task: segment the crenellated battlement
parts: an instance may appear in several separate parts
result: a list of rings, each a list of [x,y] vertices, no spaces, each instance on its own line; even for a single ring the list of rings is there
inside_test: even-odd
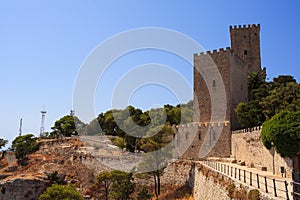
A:
[[[230,30],[235,29],[243,29],[256,28],[260,28],[260,24],[249,24],[247,25],[238,25],[230,26]]]
[[[231,47],[225,47],[227,48],[223,48],[211,50],[204,52],[196,53],[195,52],[194,57],[198,57],[210,55],[211,56],[219,54],[222,54],[227,53],[225,54],[232,52],[230,48]]]
[[[186,124],[182,124],[175,127],[177,128],[182,127],[193,127],[197,126],[200,127],[215,126],[229,126],[230,124],[230,122],[228,121],[220,121],[218,122],[194,122]]]

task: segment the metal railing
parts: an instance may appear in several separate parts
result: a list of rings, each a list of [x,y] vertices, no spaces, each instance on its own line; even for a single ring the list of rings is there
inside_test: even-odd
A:
[[[267,176],[263,176],[259,174],[232,166],[222,163],[211,161],[203,161],[203,165],[204,164],[218,172],[227,176],[233,179],[238,180],[246,184],[257,188],[262,191],[266,193],[272,194],[276,197],[278,197],[289,200],[288,182],[286,180],[282,180],[269,178]],[[300,188],[300,183],[299,186]]]

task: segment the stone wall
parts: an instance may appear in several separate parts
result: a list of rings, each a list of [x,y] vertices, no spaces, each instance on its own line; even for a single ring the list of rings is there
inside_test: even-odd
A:
[[[185,159],[189,159],[196,160],[202,159],[206,157],[230,157],[231,151],[231,134],[230,127],[229,123],[219,122],[221,123],[194,123],[178,126],[178,130],[176,135],[175,142],[177,150],[178,157]]]
[[[275,172],[277,175],[281,175],[281,167],[284,167],[285,172],[284,176],[288,177],[292,177],[292,160],[287,158],[282,158],[273,148],[269,150],[265,148],[261,141],[261,128],[257,126],[256,130],[250,132],[246,132],[249,130],[244,130],[234,131],[232,134],[232,158],[246,162],[246,165],[253,165],[258,168],[265,167],[267,168],[267,171],[273,172],[273,158],[274,160]]]
[[[161,179],[162,184],[164,184],[176,186],[182,186],[187,185],[191,187],[192,188],[194,184],[194,174],[195,164],[191,161],[184,161],[180,160],[169,164],[165,170],[164,169],[164,173]]]
[[[221,185],[215,182],[214,178],[209,176],[205,176],[204,174],[203,167],[201,171],[201,169],[197,168],[195,171],[195,175],[194,194],[194,199],[197,200],[230,200],[230,198],[228,197],[226,189]]]

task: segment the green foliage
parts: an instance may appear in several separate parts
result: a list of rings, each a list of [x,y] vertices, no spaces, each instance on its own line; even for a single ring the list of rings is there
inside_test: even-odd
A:
[[[247,199],[250,200],[260,200],[261,199],[259,190],[255,189],[251,189],[253,190],[250,190],[247,196]]]
[[[125,139],[120,137],[115,138],[111,139],[114,145],[118,146],[120,149],[123,149],[127,146],[126,143]]]
[[[113,172],[104,171],[99,174],[98,175],[92,187],[88,190],[87,194],[89,194],[92,198],[97,199],[103,199],[107,200],[109,199],[122,200],[126,200],[131,199],[131,196],[134,191],[135,187],[135,185],[133,182],[133,178],[131,173],[129,173],[117,170],[111,171]]]
[[[70,137],[72,135],[78,135],[78,131],[83,130],[85,125],[84,123],[79,120],[76,116],[67,115],[63,117],[56,121],[53,127],[50,128],[54,130],[53,131],[51,134],[52,135],[57,135],[55,136],[62,135],[66,137]]]
[[[153,176],[154,184],[154,188],[156,197],[157,199],[160,194],[161,187],[160,182],[160,178],[162,175],[166,166],[167,166],[168,162],[172,157],[172,146],[168,145],[171,140],[172,140],[173,136],[173,128],[169,125],[161,125],[163,126],[158,126],[151,129],[147,132],[147,135],[152,137],[143,138],[141,141],[141,149],[148,153],[144,155],[144,160],[139,165],[139,169]]]
[[[130,133],[131,136],[139,136],[143,134],[138,132],[134,127],[136,126],[145,127],[151,123],[152,127],[166,123],[172,124],[176,125],[180,123],[187,123],[192,122],[193,118],[193,101],[190,101],[186,104],[179,104],[176,106],[169,105],[165,105],[164,108],[152,109],[144,112],[141,110],[132,106],[129,106],[122,110],[115,110],[117,109],[110,110],[104,113],[99,114],[97,118],[91,121],[86,127],[86,131],[88,135],[92,135],[103,134],[117,136],[125,138],[126,133]],[[138,145],[138,141],[136,141],[129,136],[127,136],[126,141],[128,149],[135,150]],[[166,121],[158,121],[164,115],[162,114],[166,113]]]
[[[296,112],[289,112],[285,111],[277,114],[263,124],[262,135],[262,141],[266,148],[270,149],[273,144],[277,152],[283,157],[287,157],[291,158],[295,157],[300,150],[300,111]]]
[[[292,76],[285,75],[281,75],[276,78],[274,78],[272,82],[266,82],[265,79],[266,77],[264,72],[253,72],[248,75],[248,80],[249,102],[247,103],[243,102],[239,103],[235,110],[239,121],[243,127],[252,127],[260,125],[266,120],[283,111],[296,111],[300,110],[300,86],[295,80]]]
[[[57,171],[54,171],[54,172],[48,175],[47,176],[50,183],[51,184],[65,184],[65,175],[59,175]]]
[[[2,149],[8,142],[8,140],[3,140],[5,139],[0,138],[0,149]]]
[[[235,110],[235,112],[242,127],[251,127],[260,125],[265,121],[265,117],[263,113],[263,110],[260,104],[260,102],[263,98],[267,96],[270,89],[269,88],[268,84],[265,80],[267,75],[263,72],[253,72],[248,75],[248,92],[249,102],[247,103],[243,102],[239,103]]]
[[[54,184],[47,188],[47,189],[44,193],[40,195],[39,200],[83,200],[83,199],[82,195],[76,190],[76,188],[72,185],[65,186],[63,185]]]
[[[267,119],[269,119],[276,114],[280,113],[282,111],[299,111],[300,109],[300,85],[294,82],[283,82],[280,86],[278,82],[273,84],[277,86],[271,91],[270,91],[269,95],[261,101],[261,105],[263,109],[263,113],[264,113]]]
[[[262,107],[260,105],[258,100],[253,100],[248,103],[244,103],[244,102],[239,103],[235,110],[236,113],[240,123],[245,127],[251,127],[255,126],[260,125],[265,121],[265,117],[263,113]]]
[[[111,185],[112,181],[111,180],[111,176],[110,172],[106,171],[102,171],[104,172],[100,172],[96,178],[95,182],[89,190],[88,193],[90,196],[96,199],[103,199],[108,200],[110,189],[111,191]]]
[[[110,180],[112,181],[111,190],[110,194],[108,195],[112,198],[118,200],[126,200],[130,199],[131,194],[134,192],[135,184],[131,181],[133,181],[133,178],[131,173],[124,172],[119,170],[115,170],[110,173]]]
[[[236,187],[235,184],[231,184],[227,186],[226,189],[228,192],[228,194],[227,194],[230,198],[234,198],[234,195]]]
[[[29,154],[33,153],[39,149],[39,147],[35,137],[31,134],[25,134],[27,135],[19,136],[13,140],[11,148],[11,150],[15,152],[16,153],[16,157],[17,159],[21,159],[28,155]]]
[[[145,186],[143,186],[141,190],[139,192],[137,198],[137,200],[151,200],[153,196],[150,192],[149,194],[149,191],[147,187]]]

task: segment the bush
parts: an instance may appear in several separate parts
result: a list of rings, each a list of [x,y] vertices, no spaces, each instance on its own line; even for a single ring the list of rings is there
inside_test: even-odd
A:
[[[47,189],[44,193],[40,195],[39,200],[83,200],[83,198],[82,196],[76,189],[73,185],[64,186],[64,185],[53,184],[51,187],[47,188]]]
[[[230,198],[234,198],[235,191],[236,187],[235,184],[231,184],[227,186],[226,189],[228,192],[228,194],[227,194]]]
[[[139,192],[137,198],[137,200],[152,200],[150,199],[154,196],[150,193],[149,192],[149,191],[146,186],[143,186],[141,190]]]
[[[247,196],[247,199],[250,200],[260,200],[261,199],[260,194],[260,192],[256,189],[252,189],[254,190],[250,190]]]

